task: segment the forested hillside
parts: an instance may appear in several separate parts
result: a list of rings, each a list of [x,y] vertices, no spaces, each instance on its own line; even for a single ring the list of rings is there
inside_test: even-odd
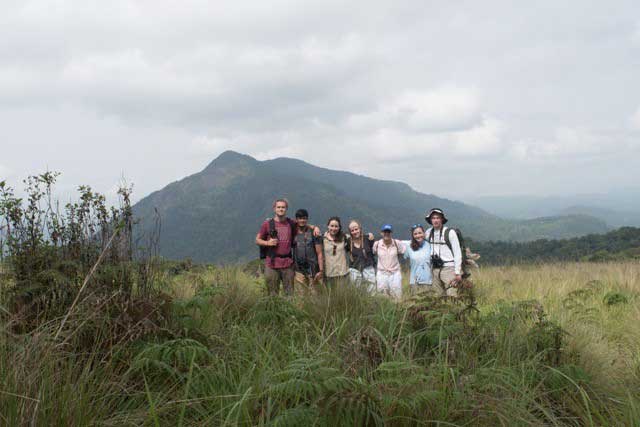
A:
[[[142,230],[155,226],[154,216],[158,215],[161,223],[159,246],[160,254],[171,259],[191,258],[195,261],[234,263],[248,261],[258,254],[253,240],[262,220],[272,214],[271,205],[274,198],[281,196],[288,197],[292,204],[289,214],[293,216],[295,209],[303,207],[309,210],[312,222],[323,226],[330,216],[338,215],[346,221],[350,218],[359,218],[366,229],[376,231],[383,223],[393,223],[399,237],[407,238],[411,224],[424,222],[425,211],[433,207],[443,208],[455,226],[463,228],[470,237],[479,240],[524,240],[571,237],[607,230],[604,222],[591,216],[577,215],[541,218],[523,221],[503,219],[471,205],[416,191],[404,183],[374,179],[348,172],[325,169],[294,159],[283,158],[266,161],[259,161],[249,156],[229,151],[221,155],[200,172],[173,183],[141,200],[134,208],[135,215],[142,220]]]
[[[632,259],[640,259],[640,228],[624,227],[604,234],[593,234],[577,238],[558,240],[552,240],[544,239],[528,242],[484,241],[475,241],[468,244],[474,252],[480,252],[482,264],[491,264],[496,265],[543,262],[578,261],[602,261]]]

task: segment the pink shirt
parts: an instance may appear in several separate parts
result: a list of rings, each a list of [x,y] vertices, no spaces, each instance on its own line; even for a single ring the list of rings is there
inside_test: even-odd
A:
[[[390,246],[386,246],[383,240],[376,241],[373,246],[373,252],[378,256],[377,270],[380,271],[392,273],[400,270],[399,254],[404,254],[406,248],[402,242],[394,239]]]
[[[276,230],[278,237],[278,244],[275,248],[275,254],[285,256],[292,253],[291,252],[293,237],[290,233],[293,227],[294,233],[297,228],[295,222],[288,218],[283,222],[275,221]],[[293,263],[293,259],[291,256],[287,257],[281,257],[275,256],[272,263],[272,257],[268,254],[265,260],[265,265],[270,268],[275,269],[281,269],[290,267]],[[265,220],[262,225],[259,232],[260,238],[264,240],[269,240],[269,220]]]

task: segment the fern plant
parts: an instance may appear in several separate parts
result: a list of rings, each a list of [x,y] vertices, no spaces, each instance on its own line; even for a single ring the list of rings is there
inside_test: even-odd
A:
[[[209,365],[214,361],[215,357],[203,344],[193,339],[187,338],[181,338],[158,343],[147,344],[134,358],[129,371],[129,375],[144,375],[148,380],[152,380],[156,379],[164,383],[168,379],[174,381],[180,381],[184,379],[191,368],[193,363],[197,371],[202,367]]]

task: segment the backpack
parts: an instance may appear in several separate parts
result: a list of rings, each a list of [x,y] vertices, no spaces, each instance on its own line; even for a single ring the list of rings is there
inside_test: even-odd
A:
[[[451,228],[447,227],[444,235],[445,243],[451,252],[453,253],[452,245],[450,239],[450,233],[455,232],[457,236],[459,241],[462,259],[461,265],[462,273],[462,278],[467,278],[472,275],[469,269],[473,263],[468,258],[468,253],[464,238],[460,229],[456,228]],[[429,241],[433,242],[434,233],[434,229],[432,227],[429,237]]]
[[[299,268],[304,269],[311,269],[312,271],[316,271],[318,267],[318,261],[315,246],[316,239],[314,238],[312,229],[308,228],[305,232],[298,232],[294,238],[292,246],[294,254],[294,260]]]
[[[259,246],[260,259],[265,259],[269,257],[273,263],[274,258],[276,257],[275,252],[275,247]],[[268,237],[271,238],[278,238],[275,222],[275,218],[268,219],[269,226]],[[291,222],[288,219],[291,231],[291,243],[292,249],[295,245],[294,237],[295,233],[295,225]],[[292,257],[290,253],[288,257]]]

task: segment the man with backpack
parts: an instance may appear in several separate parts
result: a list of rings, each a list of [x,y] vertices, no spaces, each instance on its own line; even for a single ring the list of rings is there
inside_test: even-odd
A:
[[[263,222],[255,240],[260,247],[260,257],[265,260],[265,277],[268,293],[272,295],[278,295],[281,282],[285,293],[289,296],[293,295],[294,274],[292,249],[297,231],[297,223],[286,216],[289,201],[281,197],[273,203],[274,217]],[[316,226],[313,231],[316,236],[320,236],[320,231]]]
[[[297,226],[294,241],[293,253],[295,274],[295,287],[299,289],[301,293],[317,292],[317,287],[322,281],[324,265],[323,256],[323,238],[318,236],[314,236],[313,228],[308,225],[308,211],[304,209],[299,209],[295,215]]]
[[[429,211],[425,219],[431,226],[427,231],[428,241],[431,246],[431,264],[434,288],[439,291],[442,296],[447,296],[458,297],[458,287],[461,283],[464,275],[463,243],[461,241],[461,236],[458,230],[444,226],[448,221],[442,209],[434,208]]]

